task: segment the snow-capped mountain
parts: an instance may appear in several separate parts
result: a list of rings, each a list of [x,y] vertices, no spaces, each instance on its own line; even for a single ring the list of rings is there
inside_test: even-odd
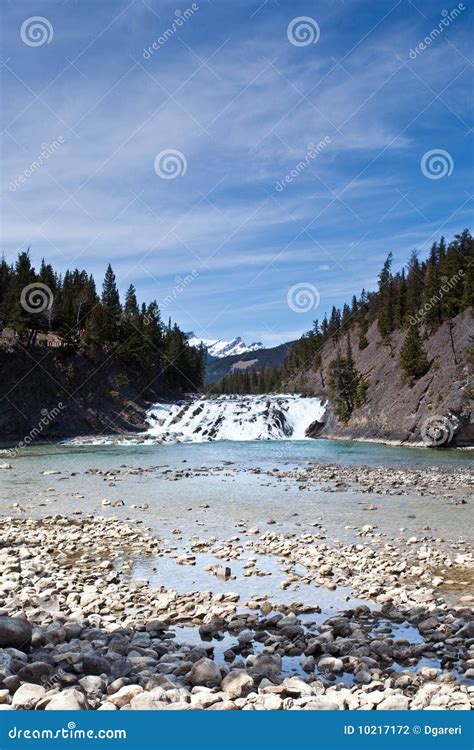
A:
[[[223,341],[219,339],[205,339],[195,336],[194,332],[188,332],[186,335],[191,346],[198,346],[202,343],[207,350],[209,356],[217,358],[221,358],[233,355],[240,355],[249,352],[255,351],[264,348],[263,342],[254,342],[248,346],[243,342],[241,337],[237,337],[229,341]]]

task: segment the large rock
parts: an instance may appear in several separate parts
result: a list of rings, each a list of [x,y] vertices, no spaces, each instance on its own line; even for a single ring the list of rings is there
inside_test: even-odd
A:
[[[461,637],[467,639],[474,639],[474,621],[465,624],[461,629],[456,632],[456,637]]]
[[[315,420],[307,427],[305,432],[305,436],[309,438],[317,438],[321,433],[326,425],[326,421],[321,421]]]
[[[15,709],[31,710],[35,708],[36,704],[42,699],[46,692],[45,687],[35,684],[25,683],[18,688],[13,697],[12,706]]]
[[[84,677],[79,680],[79,684],[85,692],[88,695],[96,697],[98,695],[105,692],[105,683],[103,679],[99,676],[88,675]]]
[[[330,656],[325,656],[318,660],[317,666],[320,673],[325,674],[341,674],[344,670],[343,660]]]
[[[305,705],[303,710],[340,710],[339,704],[334,701],[329,700],[322,697],[311,700]]]
[[[377,706],[378,710],[407,710],[409,705],[409,699],[403,695],[398,694],[389,696],[382,701]]]
[[[281,657],[277,654],[262,653],[256,657],[252,671],[253,674],[260,677],[267,677],[270,679],[280,673],[282,668],[282,662]]]
[[[0,616],[0,648],[5,648],[12,647],[23,650],[28,650],[31,644],[32,632],[32,626],[28,621],[20,618],[13,618],[6,616]]]
[[[222,681],[221,686],[221,690],[226,693],[232,698],[239,698],[247,694],[254,687],[254,682],[251,676],[244,671],[234,670],[229,673]]]
[[[161,688],[157,688],[148,692],[143,692],[136,695],[131,699],[130,705],[130,709],[135,710],[163,710],[168,709],[169,705],[165,699],[165,692]]]
[[[129,705],[134,697],[142,693],[144,689],[138,685],[126,685],[121,688],[115,693],[108,697],[108,701],[116,706],[116,707],[121,708],[126,705]]]
[[[53,696],[45,708],[45,710],[84,710],[88,708],[85,697],[81,692],[74,688],[69,688]]]
[[[216,687],[220,685],[222,677],[220,670],[212,660],[208,658],[201,658],[193,664],[193,666],[189,674],[189,678],[191,685],[196,686]]]
[[[40,684],[44,686],[50,677],[53,671],[53,667],[48,663],[41,661],[36,661],[29,664],[27,664],[18,671],[18,676],[22,681],[30,683]]]
[[[108,659],[96,654],[92,653],[90,654],[84,654],[82,658],[82,667],[84,675],[94,675],[98,676],[102,674],[108,675],[110,672],[110,663]]]

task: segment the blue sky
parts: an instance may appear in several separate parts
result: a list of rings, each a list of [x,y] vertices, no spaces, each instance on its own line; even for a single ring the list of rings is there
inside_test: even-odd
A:
[[[180,5],[161,0],[6,0],[2,5],[2,247],[9,261],[30,244],[34,263],[44,256],[59,269],[78,266],[92,272],[101,281],[107,262],[112,262],[122,292],[133,281],[141,299],[164,301],[163,315],[204,337],[242,337],[272,345],[297,337],[334,304],[340,305],[363,287],[374,288],[381,263],[391,249],[398,268],[415,246],[423,253],[441,233],[448,237],[472,223],[472,64],[470,60],[472,13],[469,2],[441,4],[432,1],[296,0],[183,1]],[[318,288],[319,307],[302,313],[288,303],[288,292],[298,283]],[[174,179],[161,170],[158,153],[179,151]],[[443,150],[439,163],[420,168],[425,153]],[[422,50],[419,45],[444,19],[446,23]],[[300,16],[309,18],[309,38],[301,25]],[[326,139],[324,148],[315,154],[309,147]],[[31,171],[47,144],[48,157]],[[41,16],[39,33],[28,19]]]

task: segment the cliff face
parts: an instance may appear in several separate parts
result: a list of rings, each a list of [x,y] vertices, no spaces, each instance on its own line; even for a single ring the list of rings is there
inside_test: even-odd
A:
[[[135,367],[101,354],[93,361],[83,354],[69,355],[56,351],[32,347],[27,350],[17,349],[10,352],[0,351],[0,443],[9,444],[22,441],[26,445],[46,440],[53,440],[80,435],[145,430],[145,412],[150,403],[165,398],[172,398],[178,395],[167,390],[157,377],[149,386],[150,378]]]
[[[323,421],[325,426],[315,424],[310,436],[383,440],[416,443],[427,442],[426,434],[436,437],[434,442],[441,446],[453,445],[460,446],[474,445],[474,400],[473,367],[468,362],[469,337],[473,335],[473,313],[471,308],[442,326],[423,342],[431,365],[429,371],[412,386],[404,381],[399,365],[400,351],[406,332],[397,331],[391,337],[390,347],[381,344],[376,324],[372,325],[367,336],[369,343],[365,350],[359,351],[357,326],[350,333],[355,366],[369,382],[364,405],[354,410],[349,421],[345,424],[338,422],[329,408]],[[307,394],[330,398],[327,386],[328,368],[336,353],[332,342],[327,342],[322,353],[322,367],[320,372],[304,371],[292,378],[286,385]]]

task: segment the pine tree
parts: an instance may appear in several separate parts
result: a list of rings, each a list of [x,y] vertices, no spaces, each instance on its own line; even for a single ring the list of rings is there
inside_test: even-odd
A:
[[[378,310],[378,329],[383,342],[386,342],[394,327],[394,304],[391,270],[393,259],[392,253],[390,252],[379,275]]]
[[[422,297],[423,285],[423,275],[421,266],[418,257],[418,253],[415,249],[411,254],[408,265],[407,284],[405,322],[409,322],[411,318],[417,315]]]
[[[417,325],[411,325],[409,328],[400,352],[400,364],[404,377],[407,381],[412,383],[419,378],[426,374],[430,366],[418,329]]]
[[[358,386],[361,376],[355,367],[351,348],[350,339],[348,336],[346,356],[342,357],[338,349],[336,358],[330,363],[329,368],[328,385],[335,414],[343,422],[348,422],[356,405],[356,397]]]
[[[37,327],[37,321],[34,320],[37,313],[29,311],[22,300],[22,294],[27,287],[36,281],[36,275],[31,263],[29,250],[20,253],[16,262],[8,292],[8,317],[7,324],[14,329],[24,343],[32,343],[35,338]]]
[[[101,298],[101,304],[103,313],[101,323],[102,328],[101,333],[101,337],[104,343],[110,347],[118,342],[120,334],[120,323],[122,311],[119,294],[117,289],[115,276],[110,263],[106,270]]]
[[[119,352],[125,359],[148,364],[145,327],[144,322],[141,318],[134,286],[130,285],[126,293],[122,317],[120,324],[120,341]]]
[[[365,312],[361,312],[360,317],[358,343],[359,350],[365,349],[368,345],[367,333],[368,331],[368,323],[367,316]]]
[[[0,264],[0,330],[6,325],[7,321],[9,308],[8,299],[10,284],[11,284],[12,274],[10,267],[6,261],[3,255]]]
[[[402,269],[401,273],[397,273],[394,282],[395,308],[394,317],[395,315],[395,328],[398,329],[403,327],[406,315],[407,293],[407,287],[405,269]]]

